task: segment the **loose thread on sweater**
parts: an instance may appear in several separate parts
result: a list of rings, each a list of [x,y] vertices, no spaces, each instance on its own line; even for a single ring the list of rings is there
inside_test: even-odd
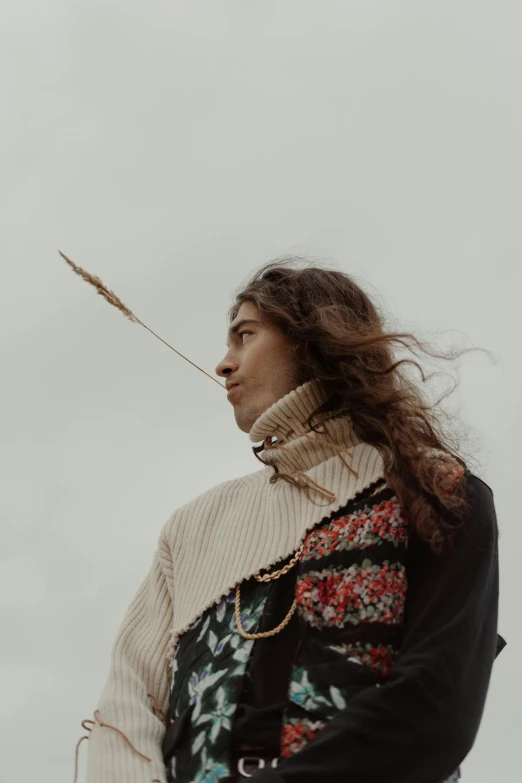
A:
[[[117,732],[125,741],[133,751],[137,755],[143,759],[148,762],[152,762],[152,759],[139,751],[135,747],[123,731],[112,725],[104,722],[99,718],[99,710],[94,711],[94,716],[96,721],[100,727],[106,727],[111,729]]]
[[[335,498],[335,494],[326,488],[320,485],[309,477],[304,470],[294,471],[291,475],[299,480],[299,486],[303,488],[313,489],[315,491],[329,502],[332,502]],[[276,450],[288,452],[293,456],[298,458],[304,468],[304,461],[301,456],[297,453],[294,454],[288,447],[278,443],[272,444],[267,437],[264,445],[266,450]]]
[[[290,425],[295,433],[325,446],[333,448],[337,453],[337,455],[346,468],[358,479],[359,473],[353,469],[343,456],[343,452],[347,454],[349,458],[353,459],[353,455],[347,449],[336,444],[313,435],[307,432],[296,424],[292,419],[288,419]],[[304,470],[293,472],[292,476],[298,478],[301,487],[310,489],[323,497],[330,503],[334,501],[336,496],[334,492],[321,485],[306,474]],[[265,450],[278,450],[288,452],[297,458],[304,467],[304,461],[299,453],[292,453],[288,447],[278,442],[272,443],[266,437],[265,442]]]
[[[104,722],[99,717],[99,710],[94,711],[94,720],[86,719],[82,721],[81,725],[86,731],[91,732],[93,727],[97,724],[101,727],[105,727],[113,730],[121,736],[133,751],[134,753],[147,762],[152,763],[152,759],[139,751],[137,749],[123,731],[112,725]],[[75,759],[75,770],[74,783],[77,783],[78,771],[79,749],[81,744],[85,739],[89,740],[89,735],[84,735],[78,742],[76,746]],[[89,726],[85,724],[92,724]]]
[[[324,498],[330,503],[334,501],[336,496],[334,492],[319,484],[301,470],[293,474],[293,476],[300,480],[300,486],[304,488],[307,487],[315,492]]]
[[[359,477],[358,472],[354,470],[342,456],[342,452],[345,452],[349,458],[353,459],[353,454],[349,452],[346,448],[339,446],[334,443],[317,437],[303,430],[299,431],[299,428],[294,427],[297,433],[313,441],[332,448],[336,450],[339,457],[347,469],[357,478]]]
[[[74,779],[74,783],[77,783],[78,775],[79,750],[81,743],[85,740],[89,740],[89,735],[83,735],[78,741],[76,745],[75,752],[75,766]],[[87,721],[82,721],[82,725],[86,730],[90,732],[92,728],[88,728],[84,725]],[[90,722],[94,724],[94,721],[89,721]]]
[[[291,454],[292,457],[297,457],[303,467],[303,471],[305,468],[305,464],[303,459],[299,453],[295,453],[291,451],[288,447],[282,444],[277,443],[273,444],[269,441],[269,436],[265,439],[264,448],[268,451],[273,450],[277,450],[286,452]]]

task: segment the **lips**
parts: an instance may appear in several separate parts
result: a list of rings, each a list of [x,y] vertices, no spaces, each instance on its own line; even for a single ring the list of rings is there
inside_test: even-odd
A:
[[[239,388],[239,384],[233,384],[229,386],[227,397],[230,398],[230,396],[234,391],[235,389]]]

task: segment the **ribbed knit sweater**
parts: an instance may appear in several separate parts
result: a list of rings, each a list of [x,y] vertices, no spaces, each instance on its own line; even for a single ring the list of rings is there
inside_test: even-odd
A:
[[[88,745],[87,783],[166,783],[161,747],[165,727],[159,715],[167,711],[169,691],[169,664],[178,638],[198,616],[241,581],[288,556],[298,548],[307,531],[383,475],[383,460],[375,448],[357,439],[349,416],[334,417],[323,422],[320,436],[307,429],[307,417],[325,400],[319,382],[311,381],[288,393],[260,416],[248,434],[252,443],[265,443],[265,449],[260,455],[269,465],[256,472],[214,487],[174,512],[162,528],[152,566],[125,615],[114,644],[109,674],[98,705]],[[281,480],[270,484],[274,463],[281,472],[292,474],[308,486],[309,492]]]

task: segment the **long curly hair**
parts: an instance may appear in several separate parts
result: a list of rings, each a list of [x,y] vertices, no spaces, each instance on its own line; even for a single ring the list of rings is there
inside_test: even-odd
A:
[[[228,315],[230,322],[235,318],[242,303],[249,301],[256,304],[263,318],[283,331],[294,347],[301,382],[318,378],[326,392],[327,400],[309,416],[308,427],[319,433],[314,420],[318,415],[335,411],[339,415],[349,415],[358,439],[375,446],[383,458],[385,479],[393,489],[409,522],[420,537],[429,543],[434,552],[441,552],[456,526],[463,522],[468,507],[464,477],[470,471],[460,453],[456,436],[444,434],[437,406],[455,387],[433,404],[428,403],[420,388],[406,373],[404,365],[411,364],[419,370],[423,384],[429,379],[416,359],[395,357],[395,349],[400,346],[414,354],[421,352],[438,359],[453,359],[476,348],[452,352],[437,352],[410,333],[386,331],[383,318],[370,298],[347,273],[309,265],[296,268],[305,259],[295,256],[285,256],[262,266],[236,294]],[[270,481],[282,480],[298,485],[294,477],[277,471]]]

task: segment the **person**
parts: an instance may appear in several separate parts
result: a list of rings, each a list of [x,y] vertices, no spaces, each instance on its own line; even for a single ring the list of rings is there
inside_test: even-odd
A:
[[[440,415],[405,371],[406,358],[398,362],[393,351],[398,345],[427,350],[414,336],[387,331],[377,307],[349,275],[284,258],[263,266],[239,292],[230,311],[228,351],[215,370],[225,383],[237,426],[247,434],[263,467],[245,476],[222,483],[175,511],[163,527],[150,571],[126,613],[114,645],[110,671],[88,732],[87,783],[231,783],[251,777],[258,783],[435,783],[460,780],[460,765],[472,747],[482,718],[494,660],[506,642],[497,632],[499,591],[498,530],[492,489],[471,471],[451,436],[444,432]]]

